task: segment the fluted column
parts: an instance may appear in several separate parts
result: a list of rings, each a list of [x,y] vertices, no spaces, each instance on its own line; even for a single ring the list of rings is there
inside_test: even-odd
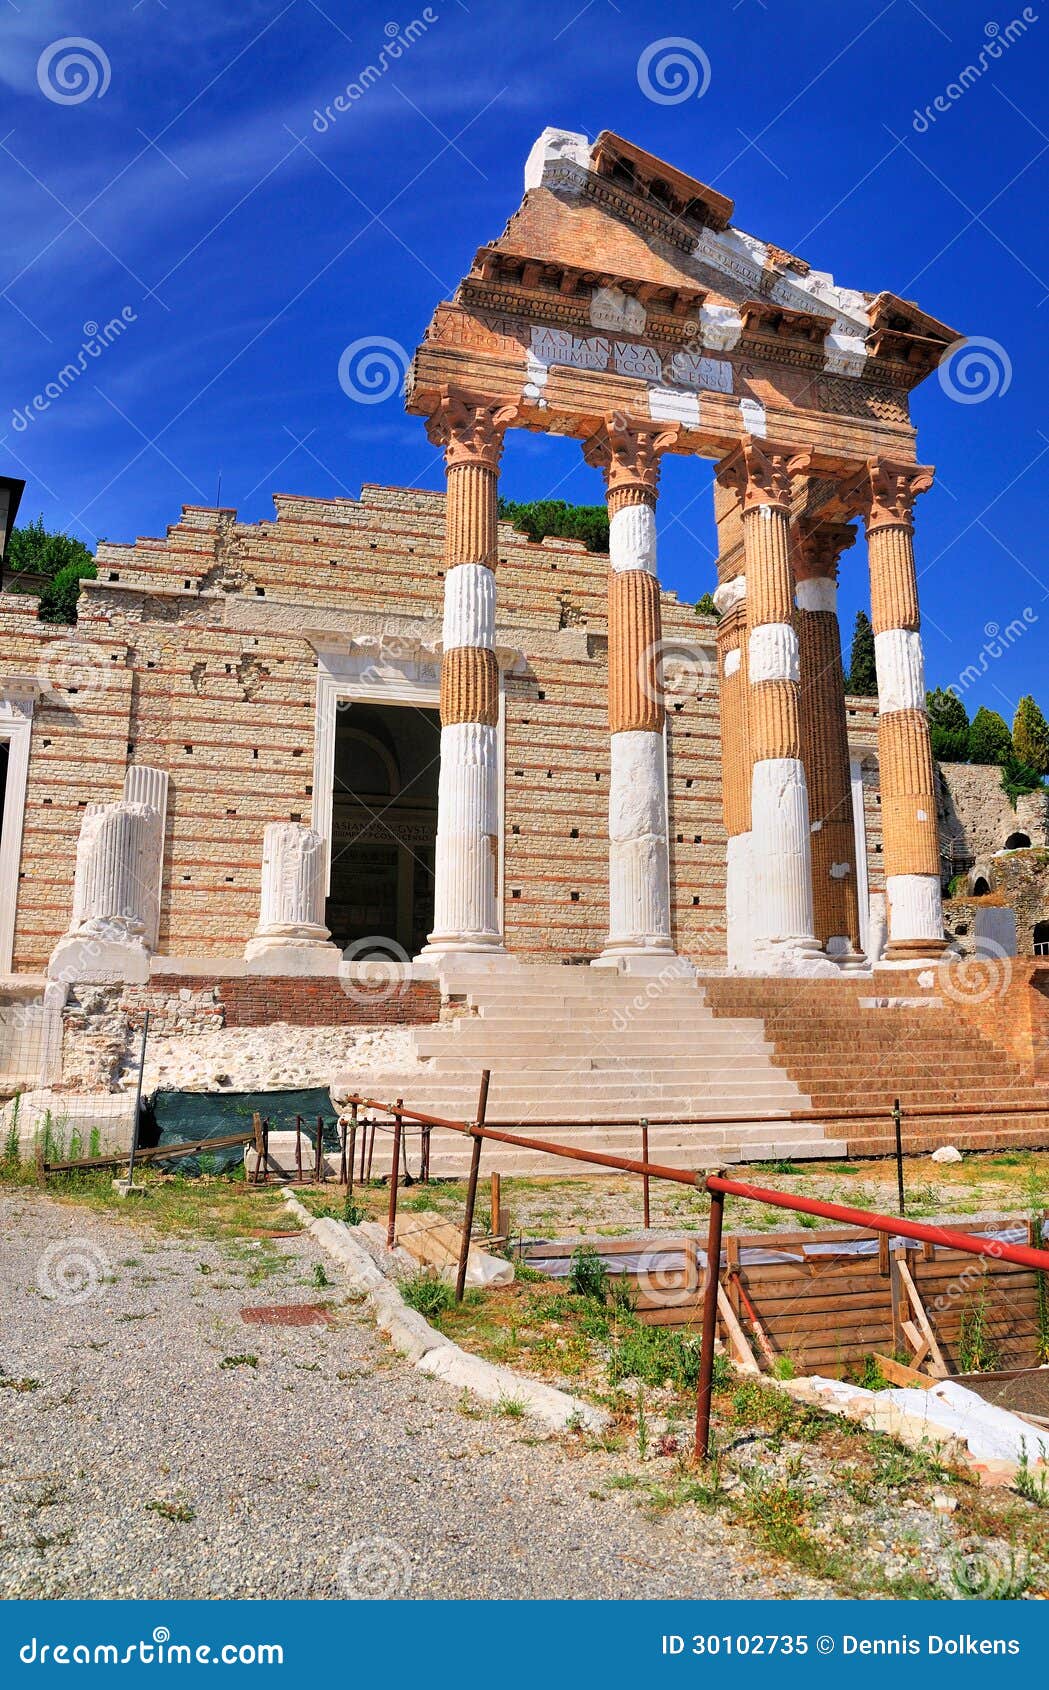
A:
[[[72,914],[69,928],[52,953],[48,967],[48,977],[69,982],[84,979],[143,981],[149,974],[148,898],[159,877],[162,842],[160,813],[152,806],[141,802],[121,801],[113,803],[88,805],[83,815],[76,856]]]
[[[660,593],[657,573],[655,512],[660,454],[674,437],[673,432],[624,424],[611,418],[599,434],[585,443],[586,460],[602,468],[606,482],[609,517],[608,650],[610,757],[609,822],[609,933],[599,964],[648,968],[651,960],[674,954],[671,930]]]
[[[740,573],[720,584],[712,597],[720,616],[717,633],[721,743],[722,812],[726,835],[726,948],[728,967],[733,971],[745,971],[751,966],[751,768],[748,692],[746,577]]]
[[[809,798],[811,862],[815,935],[820,945],[843,968],[861,968],[864,960],[860,951],[855,842],[844,682],[837,605],[837,575],[839,555],[856,540],[852,526],[829,521],[803,519],[795,534],[796,617],[800,659],[800,707],[802,750]]]
[[[746,581],[748,693],[752,771],[751,783],[752,967],[756,973],[827,973],[834,967],[821,952],[814,935],[809,839],[809,809],[805,771],[801,753],[798,637],[794,626],[793,583],[789,549],[791,477],[804,472],[808,462],[766,441],[748,437],[716,469],[720,484],[735,489],[740,499]]]
[[[927,714],[913,538],[913,499],[932,484],[932,469],[871,459],[843,495],[862,511],[866,524],[879,703],[879,771],[889,939],[884,961],[905,964],[940,958],[946,946],[943,928],[935,779]]]
[[[441,740],[435,868],[435,917],[424,957],[463,953],[505,956],[498,905],[499,793],[498,737],[499,681],[495,649],[495,576],[499,466],[505,428],[515,415],[513,406],[480,406],[447,393],[427,425],[431,440],[444,446],[447,473],[444,612],[440,692]]]

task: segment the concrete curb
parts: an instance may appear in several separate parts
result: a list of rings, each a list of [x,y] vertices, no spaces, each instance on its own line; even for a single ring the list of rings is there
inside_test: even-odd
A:
[[[313,1217],[294,1194],[286,1191],[284,1201],[320,1245],[340,1265],[352,1290],[365,1297],[380,1329],[413,1366],[460,1390],[465,1389],[488,1403],[519,1402],[525,1414],[555,1432],[577,1425],[592,1431],[602,1431],[609,1421],[606,1413],[559,1390],[468,1353],[430,1325],[423,1316],[406,1304],[395,1284],[384,1276],[369,1253],[354,1236],[355,1229],[333,1219]]]

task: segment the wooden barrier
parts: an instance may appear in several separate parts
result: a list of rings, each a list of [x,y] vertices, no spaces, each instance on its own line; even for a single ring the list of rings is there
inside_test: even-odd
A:
[[[833,1252],[842,1242],[879,1241],[876,1233],[855,1228],[726,1235],[722,1251],[730,1270],[724,1275],[724,1294],[739,1325],[750,1328],[743,1295],[753,1304],[774,1353],[788,1357],[798,1374],[819,1373],[835,1376],[858,1372],[873,1352],[914,1351],[914,1345],[894,1331],[894,1270],[888,1249],[862,1256]],[[970,1361],[974,1322],[982,1322],[987,1349],[1001,1369],[1038,1366],[1040,1338],[1038,1272],[1022,1266],[932,1245],[905,1251],[904,1262],[932,1334],[933,1344],[910,1363],[927,1369],[940,1356],[947,1371],[956,1375]],[[679,1234],[663,1238],[583,1240],[613,1265],[617,1257],[658,1252],[681,1257],[681,1267],[618,1275],[631,1287],[638,1315],[646,1324],[698,1328],[704,1292],[689,1258],[696,1240]],[[525,1244],[521,1253],[526,1262],[549,1261],[566,1273],[578,1241]],[[1018,1226],[1014,1216],[952,1226],[956,1233],[981,1234]],[[898,1322],[919,1325],[904,1282],[900,1282]],[[747,1257],[754,1250],[798,1255],[799,1260],[756,1263]],[[963,1340],[963,1320],[969,1328],[969,1354]]]

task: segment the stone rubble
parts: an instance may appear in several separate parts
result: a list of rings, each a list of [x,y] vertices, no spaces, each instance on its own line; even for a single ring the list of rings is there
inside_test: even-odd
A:
[[[210,1092],[291,1089],[328,1085],[335,1072],[371,1077],[394,1069],[399,1073],[419,1067],[410,1029],[393,1027],[303,1027],[279,1023],[264,1027],[216,1029],[208,1032],[148,1038],[143,1090],[172,1089]],[[118,1078],[118,1085],[131,1089],[137,1082],[136,1055]]]

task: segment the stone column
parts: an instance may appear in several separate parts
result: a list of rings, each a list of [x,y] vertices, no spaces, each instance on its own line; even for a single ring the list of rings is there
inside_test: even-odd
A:
[[[931,468],[871,459],[843,495],[862,510],[866,523],[879,702],[879,771],[888,917],[887,963],[902,964],[938,959],[946,947],[943,929],[935,780],[927,715],[914,552],[912,511],[914,498],[933,484]]]
[[[815,938],[842,968],[861,969],[864,960],[860,951],[855,838],[843,668],[837,607],[837,573],[840,554],[855,542],[855,531],[849,524],[802,518],[795,535],[796,602],[800,657],[800,717],[810,816],[810,842]]]
[[[627,424],[614,417],[584,445],[584,456],[604,471],[609,515],[608,644],[610,759],[609,814],[609,934],[598,965],[649,970],[674,953],[671,932],[660,592],[656,568],[655,508],[661,451],[672,441],[675,432]]]
[[[325,880],[325,845],[321,835],[301,822],[272,822],[265,827],[262,864],[260,918],[255,934],[245,947],[245,957],[254,972],[307,973],[336,972],[339,959],[338,947],[330,942],[330,931],[324,924]]]
[[[793,624],[793,582],[789,547],[791,476],[805,471],[808,461],[766,441],[749,437],[716,467],[718,481],[738,492],[741,506],[746,580],[748,688],[752,769],[751,791],[752,957],[757,974],[828,974],[835,967],[821,952],[814,935],[809,839],[809,810],[805,771],[801,756],[798,637]]]
[[[751,765],[748,693],[746,575],[740,574],[721,583],[712,597],[720,616],[717,633],[721,743],[722,812],[726,834],[726,946],[728,969],[738,973],[751,967]]]
[[[89,979],[145,982],[149,973],[147,930],[149,903],[158,878],[162,844],[159,811],[144,803],[124,801],[86,806],[77,848],[71,924],[49,959],[48,976],[68,982]]]
[[[514,406],[479,405],[447,394],[427,425],[430,440],[444,446],[447,473],[444,612],[440,704],[442,725],[435,866],[435,927],[421,956],[435,959],[459,953],[471,957],[505,958],[498,904],[499,796],[498,736],[499,680],[495,649],[495,568],[497,544],[498,470],[505,429],[517,413]]]

